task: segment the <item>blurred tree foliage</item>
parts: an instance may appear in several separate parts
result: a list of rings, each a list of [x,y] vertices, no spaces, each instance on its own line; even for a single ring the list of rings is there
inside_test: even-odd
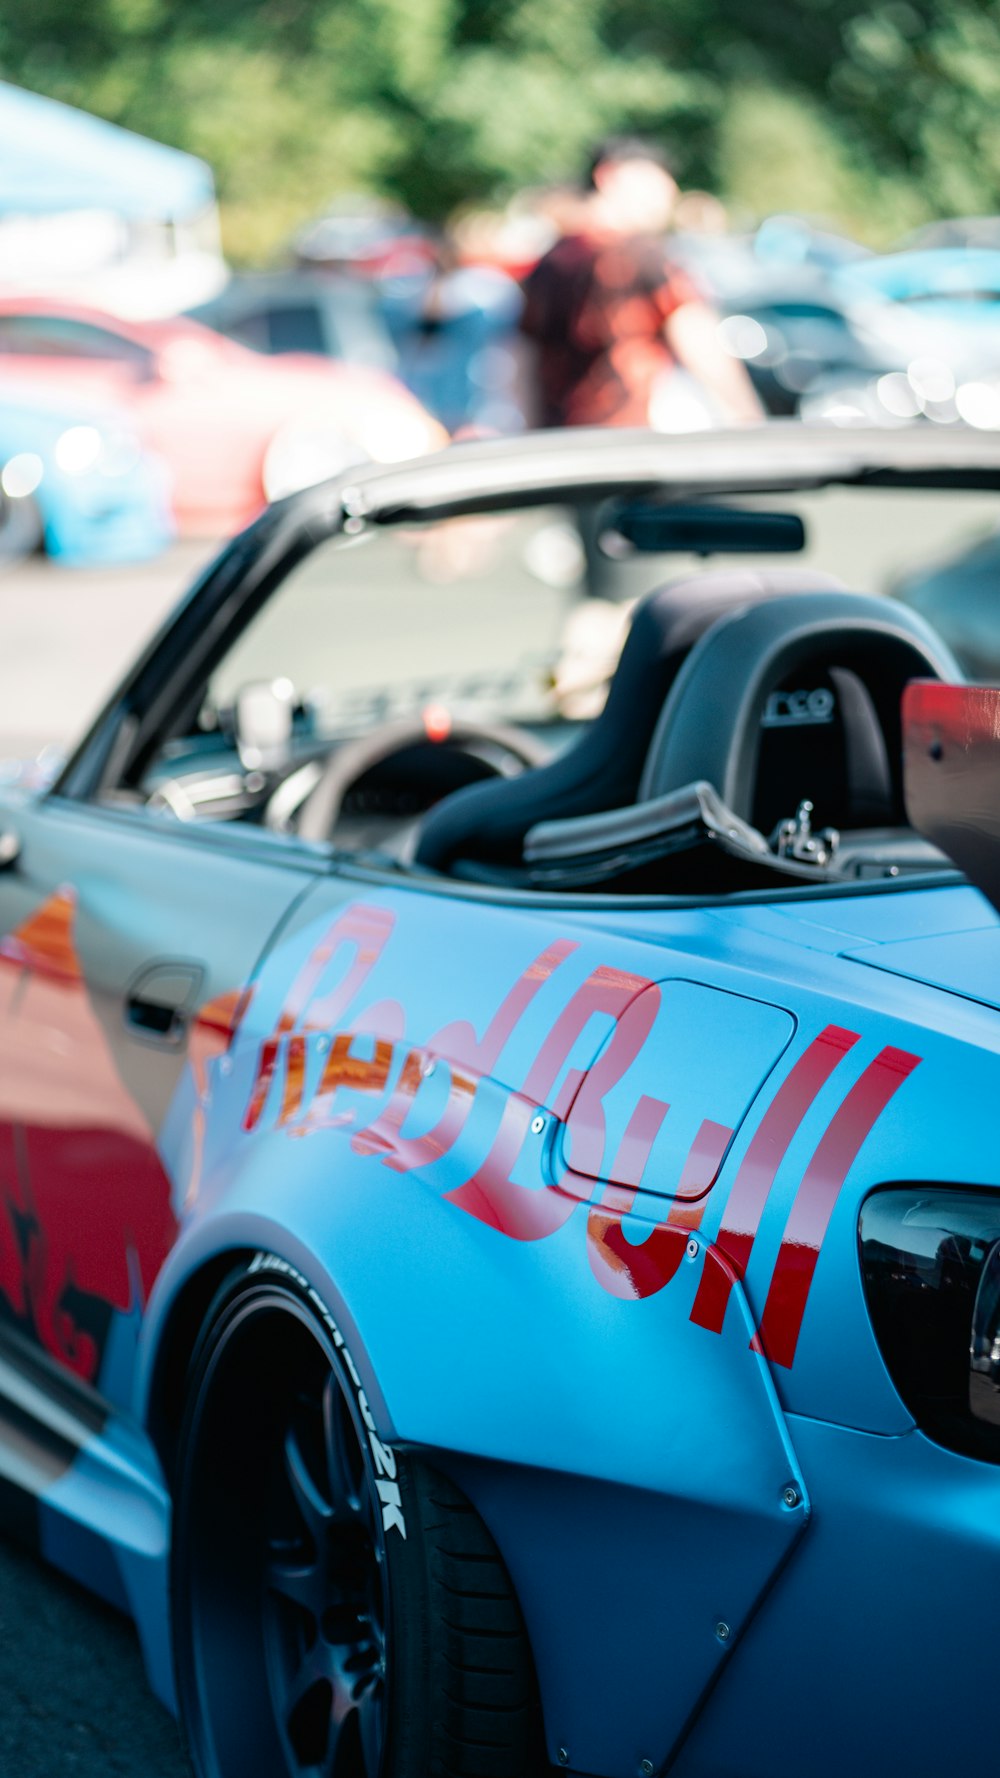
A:
[[[773,0],[750,16],[745,0],[85,0],[9,1],[0,11],[0,75],[206,157],[217,172],[228,252],[235,260],[265,260],[338,193],[365,190],[399,198],[423,217],[441,218],[460,203],[501,201],[521,187],[573,177],[588,143],[609,130],[653,134],[674,148],[683,182],[717,189],[743,217],[796,208],[878,243],[931,215],[1000,209],[1000,0]]]

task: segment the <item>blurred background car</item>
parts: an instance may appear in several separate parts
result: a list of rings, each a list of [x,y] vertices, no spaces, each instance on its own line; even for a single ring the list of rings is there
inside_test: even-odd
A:
[[[194,313],[233,337],[229,306],[240,311],[252,299],[257,309],[268,303],[268,315],[239,323],[243,342],[271,350],[288,350],[294,337],[311,350],[390,367],[451,435],[473,432],[516,432],[526,425],[517,346],[517,322],[523,304],[517,276],[504,262],[503,245],[509,236],[505,214],[471,210],[450,229],[433,229],[400,208],[360,197],[344,199],[299,231],[290,245],[295,269],[231,281],[239,288]]]
[[[866,305],[842,296],[824,271],[810,265],[779,269],[742,259],[723,265],[718,259],[702,282],[719,317],[721,336],[729,352],[743,360],[766,411],[773,416],[797,415],[805,397],[843,379],[853,384],[899,367],[901,356],[883,330],[873,325]]]
[[[397,354],[384,317],[376,288],[369,281],[328,271],[293,267],[233,274],[215,297],[186,311],[188,317],[257,352],[272,355],[309,352],[389,371],[397,370]]]
[[[980,215],[938,219],[911,232],[900,245],[900,251],[936,248],[1000,248],[1000,216]]]
[[[743,361],[767,414],[784,417],[798,414],[804,400],[820,389],[846,382],[853,386],[906,363],[883,322],[881,302],[873,319],[871,298],[838,283],[839,269],[867,262],[866,248],[794,216],[767,217],[755,231],[739,233],[726,228],[680,229],[669,236],[669,255],[692,276],[719,316],[722,339],[728,350]]]
[[[1000,250],[939,247],[874,256],[840,269],[831,283],[838,299],[854,308],[870,338],[881,343],[882,368],[858,366],[855,374],[847,367],[811,385],[800,406],[803,419],[896,426],[926,419],[943,425],[964,421],[986,431],[1000,426]]]
[[[303,268],[339,269],[359,277],[409,277],[434,263],[433,233],[399,204],[378,200],[366,194],[343,194],[323,214],[308,221],[294,235],[291,247],[295,264]]]
[[[906,312],[911,337],[922,327],[957,368],[973,373],[989,368],[1000,369],[1000,250],[946,246],[874,256],[839,270],[836,282],[849,299],[893,302]]]
[[[842,423],[897,425],[924,418],[948,424],[961,419],[985,428],[1000,425],[1000,402],[983,391],[992,374],[1000,377],[1000,253],[990,247],[1000,227],[994,218],[976,218],[926,231],[928,245],[879,254],[792,216],[774,216],[750,234],[681,232],[670,237],[671,254],[697,279],[718,312],[726,346],[743,360],[769,414]],[[969,234],[969,244],[944,245],[950,227]]]
[[[0,567],[39,550],[65,566],[78,566],[140,561],[156,555],[168,545],[175,533],[170,504],[169,477],[164,464],[143,450],[133,426],[120,410],[71,404],[50,390],[0,383]]]
[[[126,410],[144,445],[163,457],[171,470],[173,512],[181,534],[214,536],[246,524],[266,502],[362,461],[391,462],[422,454],[444,442],[443,430],[404,387],[386,372],[302,354],[271,360],[185,318],[127,322],[105,313],[47,299],[10,298],[0,301],[0,378],[55,388],[64,396],[118,403]]]
[[[439,243],[435,262],[422,272],[406,278],[394,277],[380,280],[380,307],[396,349],[399,374],[408,387],[437,417],[451,434],[519,432],[526,424],[524,394],[519,381],[521,366],[518,326],[523,297],[518,283],[498,265],[464,261],[456,241],[445,237]]]

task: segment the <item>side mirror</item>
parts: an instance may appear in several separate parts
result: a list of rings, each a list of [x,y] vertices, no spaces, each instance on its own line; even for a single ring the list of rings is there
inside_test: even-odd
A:
[[[287,758],[293,730],[295,694],[292,682],[285,677],[270,681],[256,681],[246,684],[237,694],[234,707],[236,741],[241,763],[248,769],[266,769],[282,764]]]

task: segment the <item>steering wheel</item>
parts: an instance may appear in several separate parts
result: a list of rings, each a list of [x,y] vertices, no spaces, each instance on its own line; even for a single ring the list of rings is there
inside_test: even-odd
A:
[[[301,838],[319,842],[331,836],[348,791],[370,769],[419,744],[443,745],[469,751],[482,747],[498,749],[512,761],[516,771],[544,764],[550,756],[550,748],[527,732],[512,726],[456,720],[440,738],[431,735],[423,718],[409,718],[386,724],[333,750],[324,763],[319,776],[300,805],[296,830]]]

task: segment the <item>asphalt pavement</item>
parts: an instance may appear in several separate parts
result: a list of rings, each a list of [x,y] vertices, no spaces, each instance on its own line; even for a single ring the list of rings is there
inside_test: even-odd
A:
[[[150,562],[105,568],[63,568],[40,556],[0,568],[0,758],[34,754],[50,743],[65,751],[84,731],[127,667],[216,548],[211,540],[180,543]]]
[[[3,1778],[192,1778],[175,1722],[149,1692],[134,1629],[126,1620],[16,1546],[0,1540],[0,1773]]]

